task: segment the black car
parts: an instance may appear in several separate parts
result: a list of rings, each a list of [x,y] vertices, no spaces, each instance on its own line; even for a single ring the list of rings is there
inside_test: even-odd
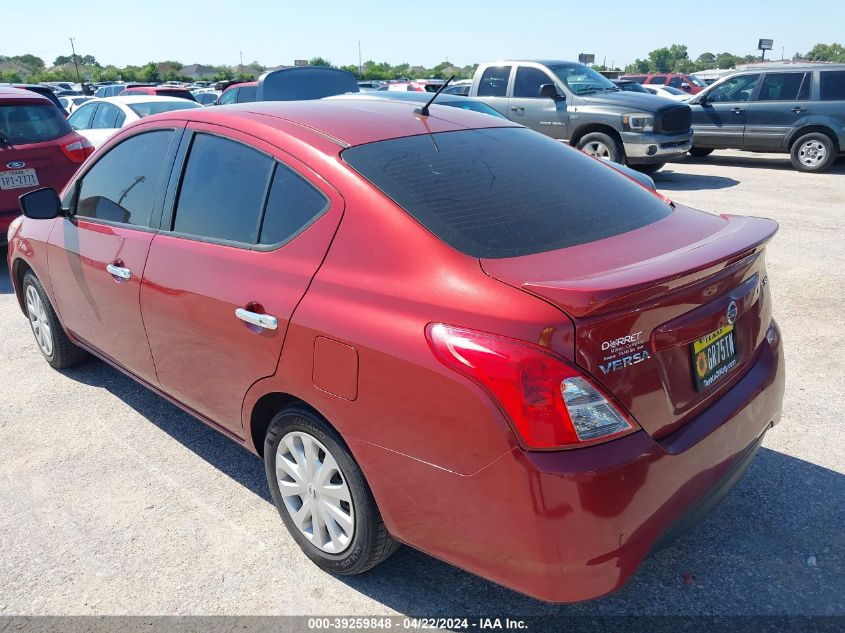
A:
[[[55,104],[61,111],[64,116],[67,116],[67,112],[62,105],[54,92],[49,86],[37,84],[28,84],[17,83],[13,84],[4,84],[15,88],[27,90],[34,92],[45,97]]]
[[[699,157],[707,156],[715,149],[736,149],[759,152],[789,153],[793,166],[800,171],[819,172],[829,168],[845,150],[845,64],[814,63],[810,64],[772,64],[748,68],[723,78],[695,96],[689,103],[692,110],[693,146],[689,154]]]

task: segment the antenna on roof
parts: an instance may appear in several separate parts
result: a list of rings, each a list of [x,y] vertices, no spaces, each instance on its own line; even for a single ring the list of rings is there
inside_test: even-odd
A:
[[[429,116],[429,107],[435,100],[438,96],[448,85],[454,78],[454,74],[448,78],[440,88],[436,91],[428,102],[421,108],[420,113],[425,116]]]

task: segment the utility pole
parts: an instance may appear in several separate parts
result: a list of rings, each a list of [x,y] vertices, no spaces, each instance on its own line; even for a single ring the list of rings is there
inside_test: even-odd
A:
[[[358,43],[359,63],[359,77],[363,79],[363,70],[362,61],[361,46],[361,42],[359,39]]]
[[[781,61],[784,61],[784,55],[785,47],[782,47],[782,50]]]
[[[77,82],[81,84],[81,80],[78,65],[77,57],[75,51],[74,42],[74,38],[70,37],[70,41],[72,49],[73,58],[76,70]]]
[[[239,51],[240,61],[240,73],[242,76],[243,72],[243,56],[242,51]]]

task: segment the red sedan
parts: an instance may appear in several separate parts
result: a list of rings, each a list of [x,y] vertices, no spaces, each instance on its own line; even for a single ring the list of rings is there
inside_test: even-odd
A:
[[[272,102],[158,114],[120,131],[85,164],[60,198],[49,188],[22,197],[25,218],[13,225],[8,260],[15,290],[46,361],[60,369],[94,354],[263,458],[273,499],[290,534],[317,566],[340,575],[364,572],[406,543],[520,592],[551,601],[580,601],[623,586],[645,556],[688,528],[723,497],[748,466],[766,432],[780,417],[785,382],[781,338],[775,323],[763,254],[778,225],[769,219],[708,214],[672,203],[594,159],[506,120],[434,104],[426,116],[415,103],[340,100]]]

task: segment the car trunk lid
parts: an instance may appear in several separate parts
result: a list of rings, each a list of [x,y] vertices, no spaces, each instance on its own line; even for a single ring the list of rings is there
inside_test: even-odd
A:
[[[674,212],[653,224],[609,238],[564,249],[514,258],[481,260],[482,268],[491,276],[554,303],[574,320],[576,329],[574,361],[607,388],[649,434],[659,438],[677,429],[737,380],[752,363],[771,319],[763,251],[778,228],[773,220],[736,216],[716,216],[677,205]],[[712,356],[714,371],[722,371],[718,362],[731,366],[705,386],[696,377],[696,365],[701,351]],[[724,340],[714,352],[707,345],[718,340],[717,330]],[[736,314],[728,319],[728,310],[734,304]],[[693,343],[704,339],[693,351]]]

